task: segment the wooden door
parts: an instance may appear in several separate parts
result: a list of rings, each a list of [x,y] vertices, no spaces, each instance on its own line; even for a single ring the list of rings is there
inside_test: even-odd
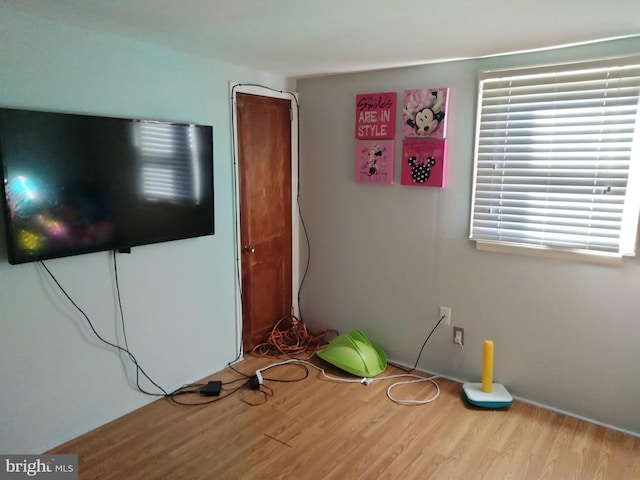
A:
[[[291,122],[290,101],[282,99],[237,93],[238,164],[240,189],[240,217],[243,321],[243,350],[247,351],[263,341],[265,336],[279,319],[292,313],[292,279]]]

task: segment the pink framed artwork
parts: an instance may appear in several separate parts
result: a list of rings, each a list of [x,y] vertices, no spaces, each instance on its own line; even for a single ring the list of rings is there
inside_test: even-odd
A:
[[[393,184],[394,178],[394,158],[395,140],[356,140],[355,175],[355,180],[360,183],[383,184]]]
[[[402,115],[402,133],[404,138],[446,138],[447,110],[448,110],[449,88],[428,88],[430,89],[405,90]]]
[[[401,185],[435,187],[444,187],[445,177],[445,164],[447,144],[447,139],[404,139],[402,146]]]
[[[356,114],[355,139],[393,139],[395,135],[396,101],[397,96],[396,92],[384,92],[382,93],[360,94],[356,95]]]

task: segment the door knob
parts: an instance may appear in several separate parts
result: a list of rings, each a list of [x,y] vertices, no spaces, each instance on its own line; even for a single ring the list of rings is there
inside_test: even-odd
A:
[[[244,245],[242,249],[243,253],[253,253],[255,252],[255,248],[253,246],[249,245]]]

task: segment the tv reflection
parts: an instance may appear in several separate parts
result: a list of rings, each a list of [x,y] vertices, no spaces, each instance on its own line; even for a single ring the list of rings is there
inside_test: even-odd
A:
[[[56,187],[49,185],[37,178],[20,175],[9,181],[8,190],[11,221],[17,228],[16,246],[27,254],[40,254],[54,253],[59,249],[74,248],[87,251],[113,244],[116,232],[114,223],[110,220],[109,207],[99,189],[87,182],[79,181]]]

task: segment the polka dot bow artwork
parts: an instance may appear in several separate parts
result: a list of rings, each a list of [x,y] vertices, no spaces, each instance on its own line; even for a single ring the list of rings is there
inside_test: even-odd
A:
[[[446,154],[446,139],[404,139],[402,146],[401,185],[417,186],[444,187],[445,160]]]

